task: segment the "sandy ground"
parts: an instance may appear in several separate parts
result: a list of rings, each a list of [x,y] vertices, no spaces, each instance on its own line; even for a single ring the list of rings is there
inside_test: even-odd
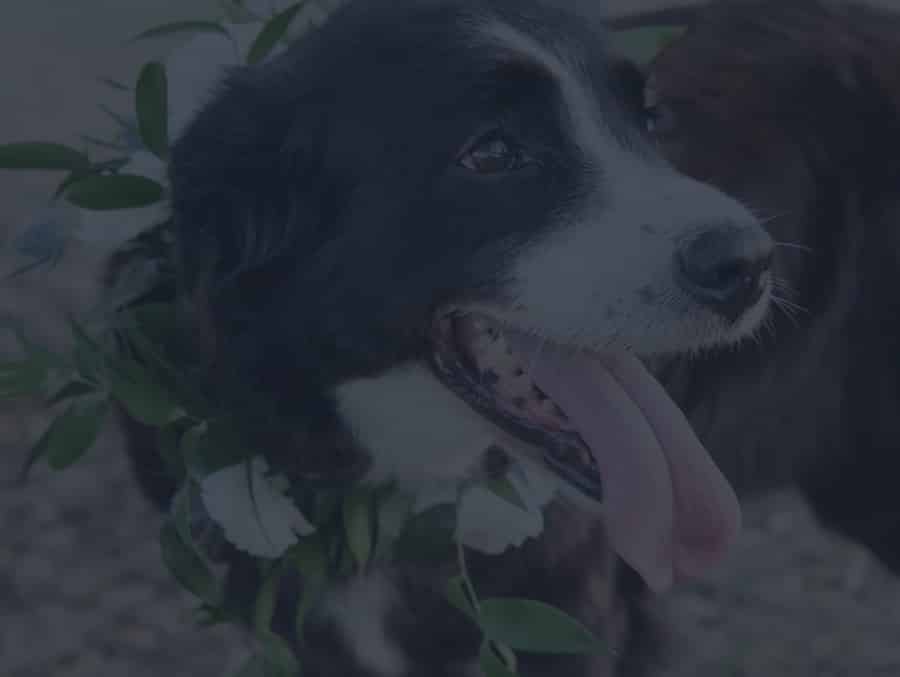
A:
[[[200,630],[191,625],[190,602],[169,579],[160,562],[156,538],[158,519],[137,494],[117,450],[118,434],[112,429],[86,461],[59,476],[41,468],[25,490],[10,486],[29,443],[40,432],[43,421],[28,408],[0,403],[0,675],[7,677],[160,677],[218,677],[231,672],[248,650],[241,634],[231,629]],[[900,675],[900,585],[850,547],[815,529],[802,505],[790,496],[779,496],[748,508],[744,537],[728,562],[705,582],[685,587],[666,601],[677,637],[674,667],[665,677],[819,677]],[[132,1],[100,0],[61,3],[56,0],[28,0],[0,22],[0,50],[0,139],[48,138],[71,142],[75,131],[104,131],[105,118],[93,108],[104,91],[90,80],[95,75],[129,78],[140,60],[165,46],[124,51],[120,39],[160,20],[206,16],[211,0]],[[52,275],[0,287],[0,312],[23,311],[43,334],[53,338],[61,309],[81,307],[91,297],[93,260],[83,255]],[[38,204],[51,184],[41,177],[0,173],[0,236]]]

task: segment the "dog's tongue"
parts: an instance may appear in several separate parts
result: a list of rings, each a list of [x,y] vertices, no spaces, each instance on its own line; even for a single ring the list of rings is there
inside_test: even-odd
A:
[[[531,365],[530,378],[564,411],[594,455],[603,481],[607,528],[613,548],[657,591],[665,590],[675,579],[694,576],[717,561],[725,552],[739,531],[740,511],[735,494],[693,432],[684,415],[661,386],[635,357],[625,352],[589,356],[565,353],[546,347],[536,353],[530,339],[518,336],[514,344]]]

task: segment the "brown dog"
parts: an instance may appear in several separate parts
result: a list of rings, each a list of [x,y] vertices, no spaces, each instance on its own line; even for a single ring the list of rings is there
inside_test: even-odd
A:
[[[897,292],[900,178],[900,17],[861,6],[808,0],[790,3],[757,0],[719,3],[702,13],[691,30],[655,60],[649,91],[657,112],[657,136],[670,159],[684,172],[710,182],[754,207],[779,245],[775,262],[780,310],[772,316],[769,331],[737,351],[669,365],[666,382],[731,480],[746,493],[797,482],[825,524],[871,548],[888,566],[900,571],[900,508],[894,479],[900,469],[900,425],[894,413],[900,405],[900,296]]]

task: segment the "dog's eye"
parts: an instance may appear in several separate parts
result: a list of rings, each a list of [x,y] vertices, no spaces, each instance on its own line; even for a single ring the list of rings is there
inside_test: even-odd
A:
[[[515,171],[533,163],[533,159],[528,155],[522,147],[503,134],[495,131],[479,137],[465,147],[458,159],[458,164],[468,170],[480,174],[495,174]]]

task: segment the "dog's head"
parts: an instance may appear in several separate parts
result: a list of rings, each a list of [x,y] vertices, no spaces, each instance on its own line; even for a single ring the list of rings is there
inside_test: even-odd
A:
[[[239,365],[246,386],[259,389],[289,415],[308,418],[311,399],[322,393],[320,416],[333,419],[374,462],[372,475],[406,481],[457,480],[469,474],[487,448],[499,442],[526,460],[548,468],[581,498],[599,500],[602,480],[607,509],[621,525],[612,537],[624,540],[640,515],[650,515],[645,559],[671,557],[673,503],[710,509],[713,535],[696,538],[705,545],[734,528],[735,505],[678,414],[628,351],[647,356],[735,341],[755,329],[767,306],[771,241],[748,210],[711,187],[677,174],[657,155],[648,133],[638,72],[609,52],[602,32],[582,18],[529,0],[392,2],[355,2],[336,13],[324,27],[270,63],[235,71],[172,151],[174,209],[188,285],[202,289],[221,365]]]

